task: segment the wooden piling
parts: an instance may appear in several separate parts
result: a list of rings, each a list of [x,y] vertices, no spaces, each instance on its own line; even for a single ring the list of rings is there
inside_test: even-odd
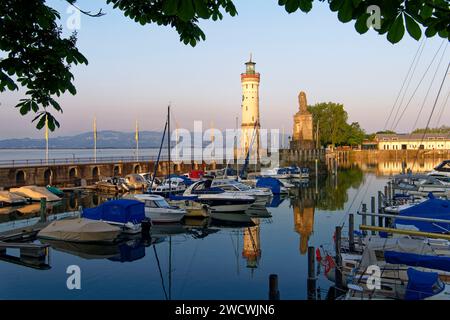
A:
[[[316,300],[316,287],[315,266],[315,248],[311,246],[309,247],[308,248],[308,277],[307,282],[308,300]]]
[[[47,215],[46,211],[47,207],[47,199],[43,197],[40,200],[40,222],[46,222],[47,220]]]
[[[336,226],[335,233],[335,249],[336,253],[335,260],[336,264],[335,269],[335,282],[336,288],[341,289],[343,288],[342,277],[342,271],[341,273],[342,268],[341,249],[341,235],[342,227],[338,226]]]
[[[352,214],[349,214],[349,248],[350,252],[354,252],[355,251],[354,234],[354,214],[350,213]]]
[[[367,206],[364,202],[362,205],[362,223],[363,225],[367,225],[367,214],[366,216],[367,210]],[[365,230],[363,233],[364,237],[367,233]]]
[[[279,300],[280,298],[280,294],[278,288],[278,275],[274,274],[271,274],[269,277],[269,300]]]
[[[375,198],[373,195],[371,198],[371,213],[375,213]],[[371,225],[374,226],[376,225],[376,220],[375,216],[371,216]],[[375,231],[372,231],[372,235],[375,235]]]
[[[381,191],[378,191],[378,213],[381,214],[383,213],[383,195]],[[383,227],[383,217],[379,217],[378,219],[378,223],[379,227]]]

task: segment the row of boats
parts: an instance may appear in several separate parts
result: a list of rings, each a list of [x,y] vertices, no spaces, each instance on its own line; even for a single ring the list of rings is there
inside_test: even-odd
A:
[[[342,279],[341,285],[345,291],[338,299],[351,300],[373,300],[384,299],[419,300],[450,300],[450,201],[446,197],[447,193],[439,189],[423,189],[432,181],[446,181],[450,176],[450,159],[443,162],[427,175],[422,175],[423,180],[414,188],[410,187],[406,188],[397,182],[406,178],[411,178],[412,174],[396,176],[392,182],[393,192],[392,199],[384,198],[384,206],[378,217],[386,220],[386,227],[380,227],[378,235],[373,232],[369,235],[366,231],[354,231],[352,236],[343,238],[337,251],[339,260],[322,247],[316,251],[316,259],[324,269],[325,276],[331,281],[336,282],[338,273]]]
[[[264,215],[266,206],[270,204],[273,196],[289,193],[289,187],[294,185],[272,177],[263,177],[256,179],[253,187],[249,181],[244,182],[230,178],[213,178],[203,176],[195,182],[184,176],[170,176],[165,179],[163,185],[168,184],[168,190],[148,189],[146,193],[138,194],[127,194],[123,199],[107,201],[94,208],[85,208],[78,219],[55,221],[40,232],[38,237],[46,239],[79,242],[115,242],[121,234],[136,234],[142,232],[147,224],[153,225],[158,224],[177,223],[186,218],[200,218],[211,217],[212,219],[239,223],[251,222],[251,215],[256,215],[260,212]],[[182,181],[185,188],[175,192],[174,187],[179,189]],[[171,185],[178,182],[175,186]]]

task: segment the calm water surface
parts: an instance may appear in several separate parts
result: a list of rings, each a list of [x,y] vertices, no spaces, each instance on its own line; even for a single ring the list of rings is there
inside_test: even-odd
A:
[[[324,245],[331,250],[332,237],[336,225],[346,220],[345,213],[350,209],[355,212],[361,202],[370,203],[370,196],[382,189],[387,179],[367,174],[357,167],[340,170],[337,177],[329,177],[317,183],[313,181],[307,186],[300,188],[288,198],[274,200],[268,210],[270,218],[253,219],[255,225],[251,227],[240,225],[225,225],[206,221],[187,221],[182,225],[173,225],[151,231],[157,236],[150,241],[132,240],[118,246],[87,247],[53,244],[50,250],[50,269],[38,270],[0,260],[0,299],[230,299],[268,299],[268,279],[270,274],[278,274],[281,299],[305,299],[307,295],[307,247]],[[55,213],[75,209],[78,205],[93,206],[107,199],[106,195],[86,194],[72,195],[53,208]],[[38,215],[38,208],[22,209],[23,213],[17,210],[0,214],[2,224],[20,221]],[[69,265],[78,265],[81,269],[81,290],[68,290],[66,286],[67,275],[66,270]],[[318,284],[323,300],[330,283],[324,277],[321,269]],[[11,249],[8,254],[17,254]]]

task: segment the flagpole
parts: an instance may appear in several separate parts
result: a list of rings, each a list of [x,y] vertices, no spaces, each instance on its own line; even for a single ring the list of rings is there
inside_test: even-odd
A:
[[[48,115],[46,115],[45,122],[45,131],[46,149],[46,163],[48,166],[49,154],[49,140],[48,123]]]
[[[136,161],[139,161],[139,133],[138,120],[136,120],[136,131],[135,135],[136,145]]]
[[[98,162],[97,161],[97,130],[96,117],[94,117],[93,127],[94,135],[94,163]]]

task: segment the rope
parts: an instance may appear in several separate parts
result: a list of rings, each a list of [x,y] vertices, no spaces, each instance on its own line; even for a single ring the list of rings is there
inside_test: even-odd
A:
[[[446,45],[444,50],[443,51],[440,59],[431,81],[428,89],[426,94],[424,98],[419,112],[417,116],[414,124],[412,127],[411,132],[415,129],[426,101],[431,90],[433,84],[435,80],[437,74],[439,70],[441,64],[445,55],[445,53],[447,49],[447,45]]]
[[[408,107],[415,95],[417,91],[427,74],[430,68],[434,62],[438,54],[446,40],[443,40],[443,41],[436,52],[421,78],[418,84],[414,90],[410,98],[404,108],[401,114],[395,123],[395,124],[392,128],[392,130],[395,130],[402,118],[408,108]]]
[[[444,112],[445,108],[446,105],[450,96],[450,89],[447,94],[446,99],[445,99],[439,114],[436,124],[436,128],[438,128],[439,124],[440,124],[441,118]],[[449,133],[450,135],[450,132]]]
[[[450,67],[450,61],[448,64],[439,88],[433,107],[427,122],[427,124],[422,137],[420,145],[421,144],[422,144],[429,127],[430,122],[436,107],[438,100],[444,84],[445,82],[446,77]],[[414,169],[414,165],[415,166],[419,153],[420,149],[419,147],[417,150],[416,156],[413,163],[412,169]]]
[[[419,52],[421,48],[424,44],[426,40],[426,38],[423,38],[417,50],[411,63],[407,73],[403,81],[402,85],[400,89],[393,105],[392,106],[391,110],[387,119],[386,120],[383,131],[386,130],[393,112],[406,82],[408,78],[416,59]]]

